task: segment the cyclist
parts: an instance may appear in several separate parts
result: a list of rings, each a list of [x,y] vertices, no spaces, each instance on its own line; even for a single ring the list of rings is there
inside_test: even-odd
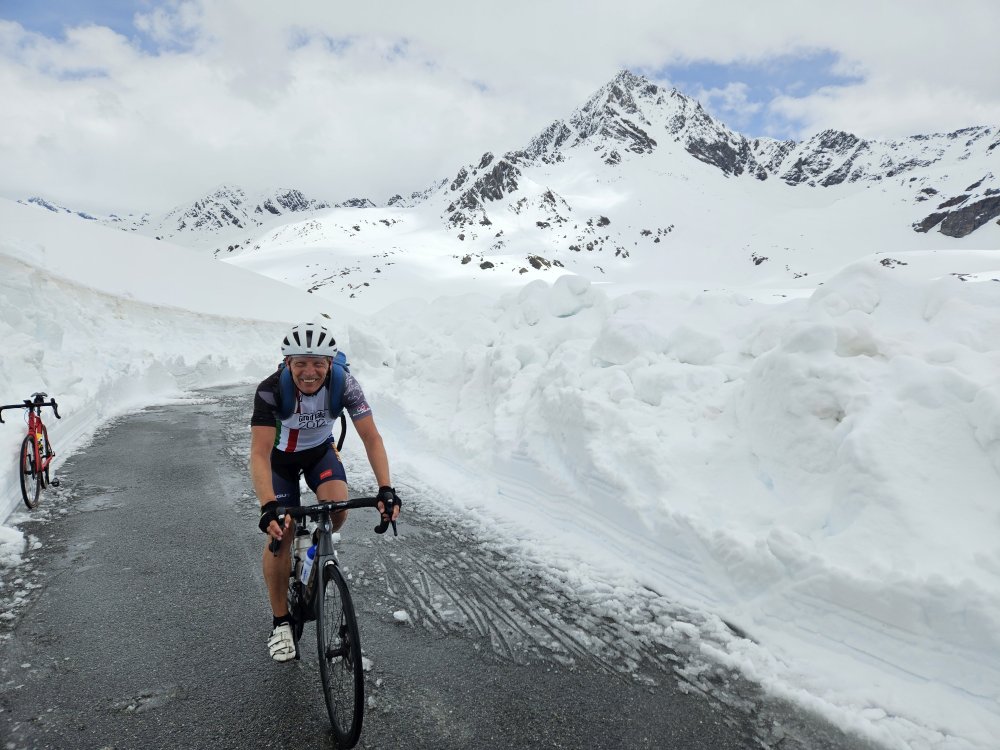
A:
[[[295,658],[295,647],[286,595],[294,521],[287,515],[283,525],[279,524],[276,508],[300,506],[299,474],[304,474],[307,484],[320,502],[347,500],[348,492],[345,470],[335,447],[332,431],[336,415],[330,412],[329,379],[332,362],[338,351],[334,337],[320,324],[304,323],[293,327],[283,339],[281,350],[295,388],[295,407],[289,418],[281,419],[278,408],[280,369],[259,384],[255,396],[251,427],[250,473],[261,508],[259,528],[281,544],[276,556],[265,546],[263,557],[263,573],[273,614],[272,631],[267,643],[271,658],[280,662]],[[397,519],[400,508],[399,499],[391,485],[388,461],[384,445],[360,385],[350,373],[346,373],[343,403],[363,443],[379,489],[379,510],[384,521]],[[339,529],[346,519],[346,510],[333,516],[334,530]]]

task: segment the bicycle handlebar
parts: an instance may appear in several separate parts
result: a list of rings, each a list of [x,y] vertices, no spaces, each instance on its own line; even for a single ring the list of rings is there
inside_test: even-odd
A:
[[[377,508],[379,497],[364,497],[362,498],[352,498],[345,501],[333,501],[306,506],[286,507],[278,507],[275,512],[279,519],[279,525],[283,516],[287,515],[297,519],[308,517],[318,520],[320,516],[342,511],[358,508]],[[273,537],[269,544],[269,548],[272,553],[277,555],[281,542]],[[390,522],[395,535],[397,535],[395,520],[384,524],[379,523],[383,533]]]
[[[57,419],[62,419],[58,412],[58,405],[54,398],[47,402],[25,399],[20,403],[0,406],[0,423],[3,423],[2,413],[4,409],[25,408],[32,409],[47,406],[51,407]]]

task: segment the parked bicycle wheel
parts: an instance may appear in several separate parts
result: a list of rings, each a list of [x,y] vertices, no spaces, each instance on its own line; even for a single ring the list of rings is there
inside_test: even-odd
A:
[[[19,456],[19,469],[20,485],[23,499],[28,508],[32,509],[37,506],[42,484],[42,474],[36,471],[33,440],[32,436],[26,436],[22,443]]]
[[[338,741],[338,747],[351,748],[357,743],[362,729],[364,702],[364,680],[360,641],[356,617],[349,591],[337,565],[330,560],[323,566],[321,580],[322,584],[316,593],[317,634],[320,670],[329,717]]]

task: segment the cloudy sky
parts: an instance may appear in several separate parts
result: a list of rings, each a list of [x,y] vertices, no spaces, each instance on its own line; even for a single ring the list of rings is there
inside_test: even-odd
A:
[[[777,0],[618,0],[512,0],[492,4],[445,0],[280,0],[0,0],[0,196],[16,199],[38,194],[67,206],[95,211],[162,211],[191,200],[223,182],[252,188],[295,187],[332,202],[362,196],[378,201],[425,187],[485,152],[518,148],[555,118],[563,118],[624,67],[694,96],[731,127],[749,135],[801,138],[831,126],[873,138],[948,131],[971,125],[1000,125],[1000,4],[994,0],[847,0],[822,4]]]

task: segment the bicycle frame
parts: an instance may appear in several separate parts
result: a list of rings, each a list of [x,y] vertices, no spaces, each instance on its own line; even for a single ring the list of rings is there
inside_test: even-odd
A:
[[[40,415],[36,414],[34,409],[29,411],[27,432],[34,437],[32,444],[36,470],[43,473],[54,457],[54,453],[47,456],[42,456],[43,431],[44,425]]]
[[[333,543],[332,515],[342,511],[360,508],[376,508],[379,500],[375,497],[355,498],[344,501],[323,502],[308,506],[288,507],[278,507],[277,512],[279,519],[288,514],[298,522],[309,517],[315,520],[319,523],[316,553],[310,578],[329,561],[339,566]],[[308,599],[302,601],[304,613],[310,613],[315,601],[316,586],[312,586]],[[273,554],[277,555],[281,544],[272,538],[269,548]],[[294,565],[294,553],[290,550],[290,562]],[[302,583],[302,590],[305,591],[306,585]]]

